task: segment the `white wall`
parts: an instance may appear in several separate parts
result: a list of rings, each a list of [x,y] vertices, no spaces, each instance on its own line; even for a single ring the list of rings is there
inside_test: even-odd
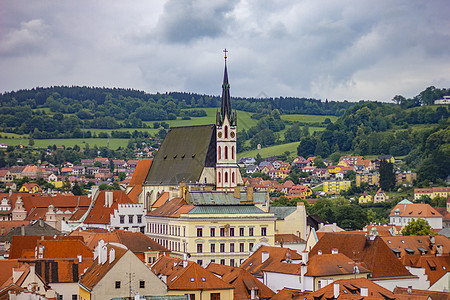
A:
[[[393,292],[396,287],[400,287],[407,288],[411,286],[415,289],[420,289],[424,290],[428,289],[429,283],[421,281],[421,278],[417,277],[415,278],[411,278],[399,279],[401,278],[386,280],[371,280],[375,283]]]
[[[264,279],[263,283],[275,292],[276,292],[286,287],[289,288],[297,289],[301,289],[300,275],[294,275],[278,273],[268,272],[263,272]]]
[[[430,287],[429,290],[436,291],[445,292],[449,292],[450,290],[450,273],[448,272],[443,276]]]

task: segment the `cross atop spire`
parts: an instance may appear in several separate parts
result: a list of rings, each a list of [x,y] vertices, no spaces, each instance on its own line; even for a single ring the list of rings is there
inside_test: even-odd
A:
[[[221,126],[224,120],[225,120],[225,116],[227,116],[231,126],[235,126],[236,124],[236,118],[235,113],[232,112],[231,106],[230,85],[228,81],[227,64],[227,54],[228,50],[226,48],[222,51],[225,53],[224,59],[225,57],[225,62],[224,75],[222,87],[222,95],[221,108],[217,115],[217,125]]]
[[[227,59],[227,52],[229,52],[226,48],[222,51],[225,53],[224,60],[225,58],[225,63]]]

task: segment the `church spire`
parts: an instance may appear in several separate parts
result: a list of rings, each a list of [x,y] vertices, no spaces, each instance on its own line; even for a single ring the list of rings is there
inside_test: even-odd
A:
[[[227,116],[231,126],[235,126],[235,117],[232,113],[231,105],[230,86],[228,79],[227,66],[227,54],[228,50],[222,50],[225,54],[224,58],[225,60],[225,65],[223,82],[222,87],[222,93],[221,106],[220,115],[218,115],[217,121],[218,125],[222,125],[223,122],[225,118],[225,116]]]

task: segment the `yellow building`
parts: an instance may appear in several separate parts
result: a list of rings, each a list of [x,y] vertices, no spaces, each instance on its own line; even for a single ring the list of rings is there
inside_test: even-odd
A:
[[[396,178],[396,183],[397,185],[409,183],[410,184],[417,179],[417,173],[412,172],[408,171],[409,172],[396,172],[395,176]]]
[[[241,193],[237,188],[234,193],[218,192],[197,192],[193,191],[185,193],[184,198],[174,198],[162,204],[155,202],[159,207],[147,214],[147,223],[146,234],[162,245],[171,250],[173,256],[182,257],[184,253],[189,253],[191,260],[203,265],[212,262],[234,266],[240,265],[241,261],[246,258],[254,246],[260,243],[274,245],[274,235],[275,217],[273,213],[265,212],[268,208],[268,197],[266,193],[254,193],[251,188],[246,192]]]
[[[338,181],[335,180],[331,181],[324,181],[323,184],[323,191],[329,194],[337,194],[341,192],[339,191],[347,191],[351,186],[351,181],[349,180],[342,180]]]
[[[358,200],[359,204],[363,204],[371,202],[373,202],[373,197],[369,194],[365,192],[358,198]]]
[[[361,183],[367,183],[371,186],[379,186],[379,183],[380,177],[379,173],[364,173],[362,174],[356,174],[356,186],[360,187]]]
[[[330,174],[334,174],[338,173],[342,171],[342,167],[341,169],[342,166],[335,166],[328,168],[328,170]]]

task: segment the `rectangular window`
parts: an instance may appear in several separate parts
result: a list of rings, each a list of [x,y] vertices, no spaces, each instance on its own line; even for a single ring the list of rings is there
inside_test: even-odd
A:
[[[254,234],[254,228],[249,228],[249,236],[253,236]]]
[[[204,245],[200,244],[197,244],[197,253],[202,253],[203,247],[202,246]]]
[[[78,295],[74,294],[72,296],[72,300],[78,300]]]
[[[244,243],[240,243],[239,246],[239,250],[240,252],[244,252],[245,250],[245,244]]]
[[[202,266],[203,262],[202,260],[197,260],[197,264],[201,266]]]
[[[139,283],[139,288],[143,289],[144,287],[145,289],[145,281],[143,280],[142,279]]]
[[[202,237],[202,228],[197,228],[197,237]]]
[[[189,298],[189,300],[195,300],[195,294],[187,294]]]
[[[221,265],[225,265],[225,259],[221,259],[220,262]]]
[[[125,216],[123,215],[118,216],[120,217],[120,224],[124,224],[124,220]]]
[[[121,282],[119,281],[115,281],[115,287],[116,289],[120,289],[121,286]]]
[[[142,215],[138,215],[137,218],[137,223],[142,223]]]
[[[226,244],[222,243],[220,245],[220,252],[225,252],[225,245]]]
[[[133,223],[133,217],[135,216],[132,215],[127,216],[129,217],[129,223]]]
[[[211,237],[215,237],[215,228],[210,228],[210,235]]]
[[[234,252],[235,250],[235,244],[234,243],[230,243],[230,252]]]
[[[245,234],[245,229],[243,228],[239,228],[239,234],[240,236],[244,236]]]
[[[220,236],[223,237],[225,236],[225,228],[220,228]]]
[[[215,244],[211,244],[210,247],[210,251],[211,253],[215,253]]]
[[[210,300],[220,300],[220,293],[211,293],[210,296]]]
[[[261,230],[261,236],[267,236],[267,228],[266,227],[262,227]]]
[[[235,265],[235,260],[234,259],[230,259],[230,266],[234,267]]]
[[[211,259],[211,263],[215,263],[215,259]]]
[[[234,228],[230,228],[230,236],[234,236]]]
[[[255,243],[249,243],[249,251],[252,251],[254,244]]]

